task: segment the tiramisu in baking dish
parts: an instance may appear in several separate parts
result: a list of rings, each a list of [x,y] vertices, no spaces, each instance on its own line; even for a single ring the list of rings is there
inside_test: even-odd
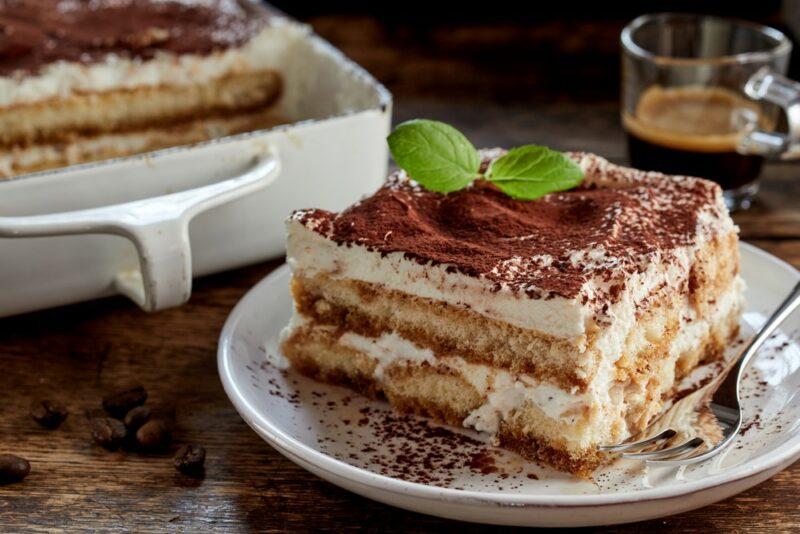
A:
[[[298,211],[288,220],[288,260],[293,272],[294,318],[284,333],[283,352],[298,370],[319,379],[383,395],[399,410],[427,415],[448,423],[491,433],[498,444],[566,471],[586,476],[604,462],[597,445],[617,443],[644,428],[668,401],[677,381],[701,362],[719,358],[725,344],[737,330],[742,303],[742,283],[738,275],[737,231],[724,205],[721,189],[711,181],[643,172],[618,166],[590,153],[568,154],[586,175],[579,187],[529,200],[512,199],[490,183],[480,180],[447,195],[425,189],[399,170],[376,193],[340,213],[314,209]],[[483,169],[504,152],[482,151]]]
[[[278,68],[288,45],[288,35],[306,33],[302,27],[244,0],[10,0],[0,3],[0,176],[11,176],[32,171],[143,152],[271,126],[281,121],[272,108],[282,93],[282,78]]]

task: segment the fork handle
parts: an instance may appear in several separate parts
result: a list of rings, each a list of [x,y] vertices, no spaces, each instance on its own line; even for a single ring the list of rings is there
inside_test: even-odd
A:
[[[800,305],[800,282],[798,282],[788,296],[762,326],[739,357],[737,362],[731,368],[731,372],[719,375],[725,378],[719,389],[725,394],[735,394],[735,398],[740,401],[738,386],[741,382],[742,375],[755,355],[764,343],[780,324],[789,317],[794,310]]]

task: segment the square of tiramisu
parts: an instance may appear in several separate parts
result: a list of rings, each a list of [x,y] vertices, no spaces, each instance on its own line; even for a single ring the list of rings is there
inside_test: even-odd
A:
[[[480,181],[445,195],[425,190],[399,170],[374,194],[340,213],[314,209],[295,212],[288,222],[288,260],[293,272],[294,317],[284,333],[282,350],[295,367],[307,375],[372,394],[383,394],[397,410],[430,416],[444,422],[492,433],[497,444],[566,471],[585,477],[606,461],[596,447],[621,441],[643,429],[674,392],[676,381],[704,361],[720,358],[725,344],[737,332],[742,302],[742,283],[739,277],[737,230],[727,212],[720,187],[709,181],[623,168],[591,154],[569,153],[586,175],[579,187],[530,201],[512,199],[487,182]],[[483,151],[484,166],[500,153]]]
[[[282,77],[278,67],[287,49],[287,35],[307,32],[301,25],[292,23],[247,0],[10,0],[0,3],[0,176],[8,177],[27,172],[138,153],[271,126],[282,121],[272,108],[282,92]]]

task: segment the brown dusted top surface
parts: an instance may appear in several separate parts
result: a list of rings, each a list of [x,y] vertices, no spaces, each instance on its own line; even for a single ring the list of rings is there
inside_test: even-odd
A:
[[[268,16],[267,11],[259,8],[257,16],[247,10],[236,0],[0,0],[0,75],[8,75],[18,71],[34,73],[49,63],[61,60],[89,63],[100,61],[109,54],[146,59],[153,57],[158,50],[181,54],[208,54],[212,51],[242,44],[264,25]]]
[[[340,244],[356,244],[381,253],[401,252],[420,263],[445,264],[463,274],[483,277],[499,289],[504,286],[536,298],[557,295],[574,298],[589,277],[598,276],[607,282],[613,298],[615,280],[631,272],[644,269],[653,261],[668,260],[670,250],[693,243],[698,231],[698,213],[705,208],[717,210],[718,186],[704,180],[648,174],[612,165],[597,157],[574,154],[588,165],[587,180],[579,188],[530,201],[513,200],[483,181],[458,192],[442,195],[424,190],[397,172],[373,195],[338,214],[322,210],[301,211],[295,214],[296,219]]]

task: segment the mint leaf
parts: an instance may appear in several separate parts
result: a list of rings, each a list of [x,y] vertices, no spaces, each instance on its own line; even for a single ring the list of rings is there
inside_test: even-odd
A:
[[[564,154],[542,146],[526,145],[514,149],[492,162],[486,174],[486,179],[496,185],[501,191],[515,199],[532,200],[553,192],[566,190],[577,186],[584,178],[583,170],[573,161]]]
[[[435,192],[446,193],[462,189],[479,177],[480,158],[478,152],[465,136],[454,128],[444,123],[430,120],[418,119],[405,122],[397,126],[387,139],[391,153],[396,163],[407,172],[410,177],[427,189]]]

